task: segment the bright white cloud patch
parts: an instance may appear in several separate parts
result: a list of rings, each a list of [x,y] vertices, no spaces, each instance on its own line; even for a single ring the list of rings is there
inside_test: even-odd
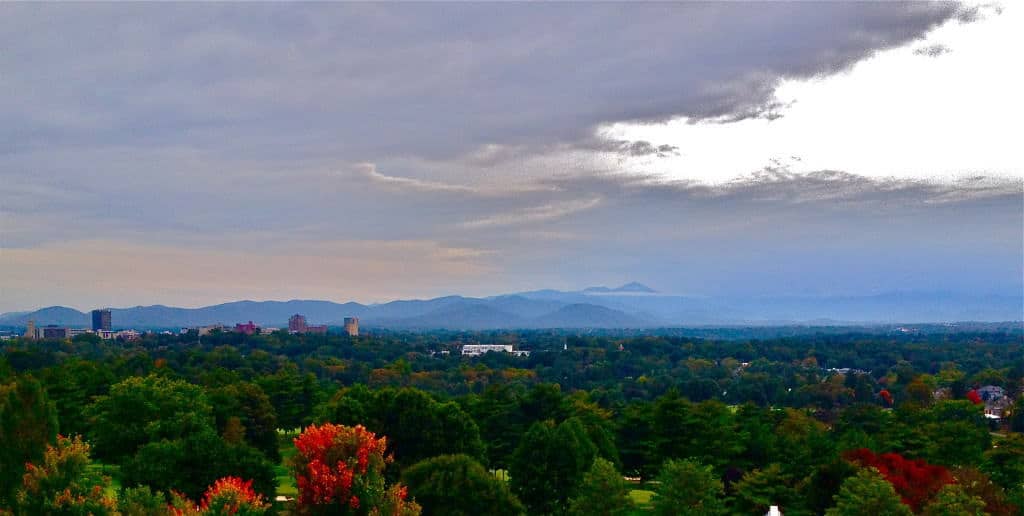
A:
[[[622,164],[627,170],[720,184],[769,166],[799,173],[823,170],[839,170],[868,177],[948,180],[979,175],[1019,179],[1024,176],[1024,159],[1019,149],[1019,124],[1024,118],[1024,104],[1020,97],[1024,89],[1021,67],[1002,58],[1009,48],[1024,48],[1024,7],[1012,4],[999,12],[991,8],[983,11],[985,18],[971,24],[951,21],[929,33],[923,41],[877,54],[843,73],[814,80],[784,80],[776,92],[782,118],[753,118],[730,123],[690,122],[684,117],[662,124],[617,123],[598,128],[598,135],[613,140],[642,141],[678,147],[678,152],[664,156],[630,157]]]

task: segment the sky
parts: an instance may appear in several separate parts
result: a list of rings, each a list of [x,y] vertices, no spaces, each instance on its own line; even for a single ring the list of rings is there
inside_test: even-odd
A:
[[[487,295],[543,288],[574,289],[639,281],[665,293],[709,297],[870,295],[897,291],[1021,295],[1024,284],[1024,154],[1018,150],[1024,86],[1017,48],[1024,48],[1024,7],[1005,3],[752,3],[169,4],[0,3],[0,272],[0,312],[63,304],[81,309],[157,304],[194,307],[241,299],[319,299],[372,302],[453,294]]]

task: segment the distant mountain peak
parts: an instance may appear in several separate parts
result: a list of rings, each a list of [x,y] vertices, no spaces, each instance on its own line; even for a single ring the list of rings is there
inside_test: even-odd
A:
[[[633,292],[652,293],[656,293],[657,291],[647,286],[637,282],[631,282],[614,289],[615,292]]]
[[[624,293],[656,293],[657,291],[647,286],[637,282],[630,282],[614,289],[604,286],[599,286],[589,287],[583,290],[582,293],[599,294]]]

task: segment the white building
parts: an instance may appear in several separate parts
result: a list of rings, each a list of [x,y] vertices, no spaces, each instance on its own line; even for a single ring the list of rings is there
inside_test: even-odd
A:
[[[463,346],[461,352],[462,356],[479,356],[489,352],[502,352],[512,354],[518,356],[528,356],[530,351],[517,351],[513,349],[513,345],[497,344],[468,344]]]
[[[115,333],[115,338],[126,341],[133,341],[139,339],[141,335],[138,331],[131,329],[126,330],[122,330]]]

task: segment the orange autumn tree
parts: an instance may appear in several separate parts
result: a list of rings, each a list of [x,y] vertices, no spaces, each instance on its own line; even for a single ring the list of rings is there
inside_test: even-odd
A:
[[[99,516],[116,514],[116,500],[105,493],[111,480],[90,469],[89,446],[78,436],[72,438],[58,436],[55,445],[48,445],[41,463],[26,463],[22,486],[17,495],[17,514],[87,514]]]
[[[251,480],[246,480],[236,477],[224,477],[214,482],[206,491],[201,502],[198,506],[179,493],[172,493],[172,500],[168,509],[171,516],[260,516],[266,514],[270,507],[260,494],[256,493],[253,489]]]
[[[410,516],[420,514],[420,507],[414,502],[408,501],[405,487],[398,485],[386,486],[383,474],[385,466],[393,459],[385,455],[386,438],[377,436],[360,425],[352,427],[328,423],[309,427],[294,440],[297,452],[291,462],[299,494],[296,503],[296,513],[301,514],[320,514]]]

